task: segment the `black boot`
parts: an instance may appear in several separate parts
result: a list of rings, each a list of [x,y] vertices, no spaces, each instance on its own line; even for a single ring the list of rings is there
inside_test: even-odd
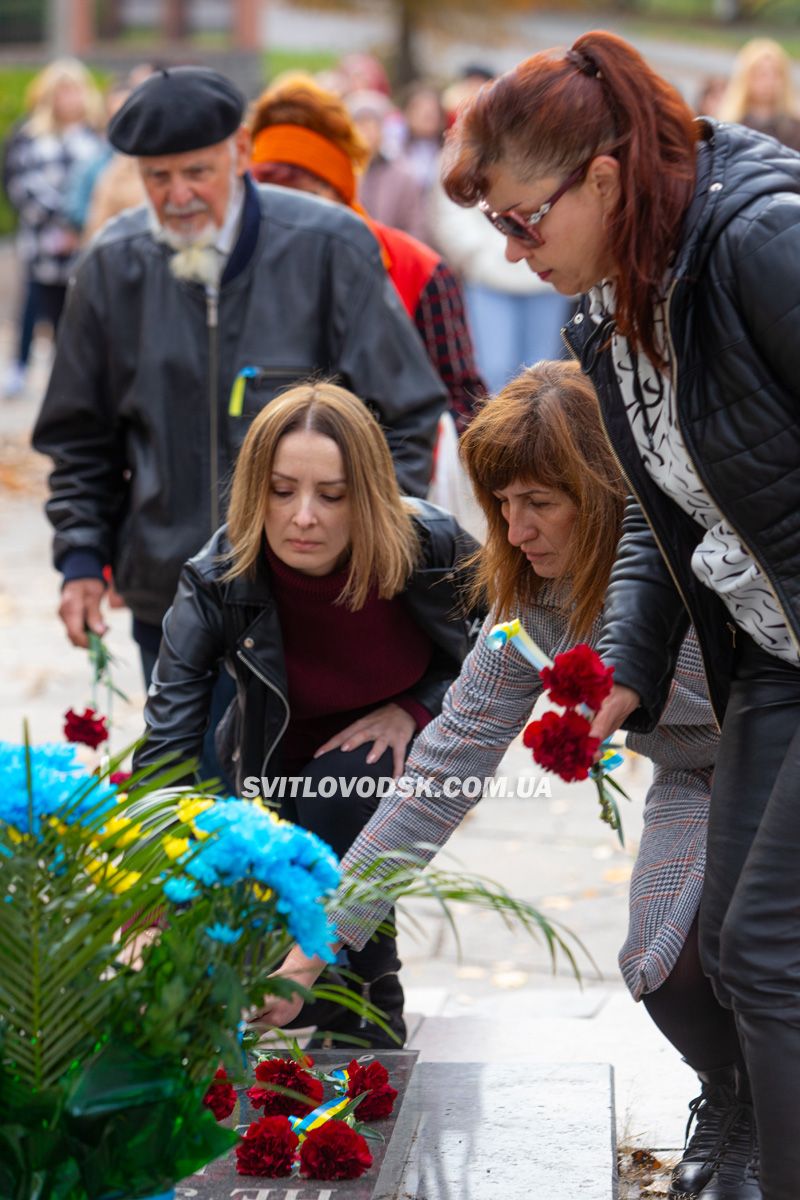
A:
[[[759,1179],[759,1155],[757,1134],[749,1085],[746,1076],[737,1067],[736,1074],[736,1101],[735,1118],[729,1122],[728,1130],[719,1154],[712,1178],[699,1195],[703,1200],[763,1200]]]
[[[681,1162],[673,1169],[668,1196],[675,1198],[697,1197],[713,1177],[719,1154],[725,1139],[731,1115],[736,1110],[736,1076],[734,1066],[698,1073],[702,1087],[701,1094],[689,1102],[690,1116],[686,1132],[686,1145]],[[690,1139],[689,1134],[693,1124],[694,1128]]]
[[[307,1044],[307,1049],[350,1048],[355,1053],[362,1047],[382,1049],[401,1049],[405,1043],[406,1028],[403,1016],[404,994],[397,972],[391,971],[370,982],[348,981],[348,987],[381,1011],[394,1037],[380,1027],[341,1005],[326,1023],[320,1022],[320,1027]]]

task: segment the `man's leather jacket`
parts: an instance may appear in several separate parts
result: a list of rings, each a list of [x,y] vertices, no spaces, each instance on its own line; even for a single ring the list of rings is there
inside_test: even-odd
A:
[[[146,209],[132,210],[111,223],[87,252],[70,286],[52,376],[34,432],[34,447],[54,459],[47,513],[55,529],[54,560],[67,578],[99,575],[104,564],[112,563],[115,584],[139,621],[159,625],[173,597],[182,565],[215,531],[210,498],[215,478],[222,494],[251,419],[282,390],[312,376],[334,377],[368,404],[384,427],[403,491],[424,496],[431,476],[432,449],[446,394],[384,271],[378,246],[364,222],[347,210],[293,190],[255,186],[247,179],[242,229],[213,306],[202,285],[176,280],[169,269],[170,251],[151,236]],[[216,405],[210,403],[209,361],[217,352]],[[212,338],[208,323],[212,309],[218,308],[218,327]]]
[[[278,748],[290,716],[281,633],[265,556],[254,578],[220,582],[229,562],[230,545],[223,527],[183,569],[173,605],[165,618],[163,639],[145,710],[148,739],[135,758],[135,768],[150,767],[169,753],[178,763],[200,755],[216,673],[222,667],[235,676],[237,697],[216,731],[220,756],[241,789],[243,778],[267,776],[276,770]],[[409,693],[433,715],[439,714],[445,693],[459,673],[462,662],[474,642],[485,613],[466,606],[470,573],[464,562],[478,547],[450,514],[425,501],[414,501],[414,518],[420,541],[420,559],[402,595],[403,602],[433,644],[433,656],[426,672]]]

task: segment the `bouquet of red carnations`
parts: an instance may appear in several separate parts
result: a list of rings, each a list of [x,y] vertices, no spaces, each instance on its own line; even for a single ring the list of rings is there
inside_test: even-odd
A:
[[[298,1050],[294,1058],[271,1055],[260,1059],[255,1068],[256,1084],[245,1091],[251,1105],[264,1114],[251,1122],[235,1149],[237,1172],[242,1175],[275,1178],[294,1176],[316,1180],[355,1179],[373,1165],[366,1139],[383,1137],[380,1133],[365,1123],[383,1119],[391,1115],[398,1091],[390,1085],[387,1069],[369,1055],[327,1073],[314,1068],[314,1059]],[[232,1114],[238,1095],[221,1067],[203,1101],[220,1121]],[[332,1097],[324,1101],[326,1084],[334,1091]]]
[[[604,742],[600,760],[594,761],[601,746],[599,739],[590,735],[592,720],[613,687],[613,668],[605,667],[597,653],[586,644],[579,644],[570,650],[555,656],[552,666],[545,666],[539,671],[545,693],[563,710],[546,712],[542,718],[529,723],[523,732],[523,743],[531,750],[536,763],[568,782],[591,778],[597,787],[602,820],[617,832],[620,842],[624,844],[620,815],[613,791],[629,800],[624,790],[609,774],[623,761],[613,745]]]

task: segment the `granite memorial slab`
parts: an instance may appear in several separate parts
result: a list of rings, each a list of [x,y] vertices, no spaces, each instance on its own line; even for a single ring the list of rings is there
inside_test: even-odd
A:
[[[359,1200],[613,1200],[617,1195],[616,1156],[612,1069],[604,1064],[482,1063],[416,1062],[417,1051],[381,1051],[378,1056],[386,1065],[398,1096],[392,1117],[373,1125],[384,1134],[385,1142],[369,1141],[374,1166],[357,1181],[272,1180],[237,1175],[233,1151],[183,1182],[176,1190],[176,1200]],[[242,1092],[237,1110],[226,1123],[243,1130],[257,1115]],[[328,1071],[349,1061],[347,1052],[328,1051],[315,1054],[316,1063]]]
[[[606,1064],[478,1063],[417,1063],[372,1200],[614,1200],[618,1193],[612,1068]]]
[[[177,1186],[175,1190],[176,1200],[344,1200],[372,1200],[379,1185],[384,1195],[391,1186],[391,1178],[383,1174],[383,1166],[404,1106],[418,1054],[416,1050],[381,1050],[374,1055],[386,1066],[392,1086],[398,1091],[393,1112],[388,1118],[368,1123],[385,1140],[369,1139],[368,1146],[373,1158],[373,1166],[359,1179],[343,1181],[313,1181],[300,1178],[278,1179],[243,1176],[237,1173],[234,1151],[209,1164]],[[253,1108],[243,1089],[237,1089],[237,1105],[232,1115],[223,1124],[244,1133],[251,1122],[263,1116],[263,1110]],[[327,1073],[368,1052],[355,1048],[353,1050],[313,1051],[315,1066]],[[335,1093],[326,1086],[326,1101]],[[397,1161],[403,1161],[405,1154],[399,1153]],[[396,1171],[393,1164],[389,1173]]]

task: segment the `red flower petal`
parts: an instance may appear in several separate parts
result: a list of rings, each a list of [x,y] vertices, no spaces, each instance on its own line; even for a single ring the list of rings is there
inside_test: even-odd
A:
[[[543,686],[555,703],[565,707],[575,707],[584,704],[594,712],[599,709],[603,701],[612,689],[614,669],[604,666],[598,654],[586,644],[579,644],[566,652],[556,655],[552,668],[542,668],[541,675]]]

